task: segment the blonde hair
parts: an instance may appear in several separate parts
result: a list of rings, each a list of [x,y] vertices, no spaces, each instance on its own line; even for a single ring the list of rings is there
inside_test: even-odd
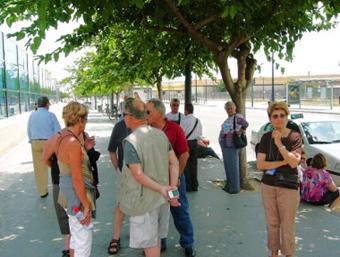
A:
[[[272,113],[276,110],[280,110],[284,111],[287,116],[289,114],[289,110],[287,105],[286,102],[272,102],[268,107],[267,112],[269,117],[270,117]]]
[[[88,110],[86,106],[77,102],[73,101],[69,103],[63,108],[62,117],[66,126],[73,126],[82,120],[87,118],[88,112]]]

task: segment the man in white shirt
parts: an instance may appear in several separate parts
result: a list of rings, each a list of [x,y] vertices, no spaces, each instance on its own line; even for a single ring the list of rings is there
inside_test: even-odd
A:
[[[202,125],[199,119],[193,116],[194,106],[189,102],[188,104],[185,104],[185,117],[181,123],[181,127],[182,127],[185,133],[189,148],[189,157],[184,171],[186,180],[186,188],[187,192],[198,191],[197,168],[197,154],[198,156],[197,147],[197,142],[202,136]]]
[[[178,98],[173,98],[170,103],[171,112],[167,113],[166,116],[167,119],[175,122],[180,125],[185,115],[179,112],[179,108],[180,102]]]

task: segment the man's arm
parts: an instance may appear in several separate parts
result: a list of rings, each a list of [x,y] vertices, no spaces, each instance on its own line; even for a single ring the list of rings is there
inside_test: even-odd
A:
[[[31,136],[32,138],[31,133],[31,120],[32,114],[31,114],[28,121],[27,130],[27,134],[29,141],[30,144],[31,142]]]
[[[145,187],[146,187],[152,190],[161,194],[166,200],[170,200],[169,196],[168,195],[168,191],[173,188],[169,186],[164,186],[158,183],[151,179],[143,173],[141,164],[137,163],[133,164],[128,164],[129,169],[130,169],[134,179],[139,183]]]
[[[43,155],[43,159],[44,163],[51,167],[51,163],[50,159],[53,154],[55,153],[55,149],[57,141],[60,135],[56,134],[55,135],[51,137],[51,138],[47,140],[44,146]]]
[[[179,162],[179,176],[182,175],[186,166],[187,161],[189,157],[189,152],[187,151],[183,153],[179,156],[178,160]]]
[[[113,166],[117,171],[118,168],[118,160],[116,152],[109,152],[111,162]]]
[[[55,133],[56,133],[61,130],[61,127],[57,119],[57,118],[54,113],[51,113],[52,115],[53,131]]]
[[[173,150],[172,149],[169,153],[169,162],[170,186],[172,186],[176,187],[178,183],[179,171],[179,163],[175,154]]]

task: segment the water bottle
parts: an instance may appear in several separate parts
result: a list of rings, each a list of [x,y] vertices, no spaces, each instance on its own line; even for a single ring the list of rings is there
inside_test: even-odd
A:
[[[83,220],[84,218],[84,214],[80,209],[79,207],[74,207],[73,210],[75,214],[75,216],[78,220],[79,221]],[[90,231],[94,229],[94,226],[92,222],[91,222],[87,225],[83,225],[85,229]]]

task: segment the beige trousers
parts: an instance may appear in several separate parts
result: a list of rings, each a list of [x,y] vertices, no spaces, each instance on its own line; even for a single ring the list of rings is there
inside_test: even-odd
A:
[[[262,199],[266,216],[267,230],[268,235],[267,244],[269,250],[274,251],[281,250],[282,255],[294,255],[295,251],[295,219],[296,213],[300,200],[299,191],[297,190],[271,186],[262,183],[261,186]]]
[[[43,161],[43,151],[46,140],[32,140],[31,144],[33,163],[34,170],[36,183],[37,190],[40,196],[41,196],[47,193],[48,191],[47,187],[48,183],[48,167]]]

